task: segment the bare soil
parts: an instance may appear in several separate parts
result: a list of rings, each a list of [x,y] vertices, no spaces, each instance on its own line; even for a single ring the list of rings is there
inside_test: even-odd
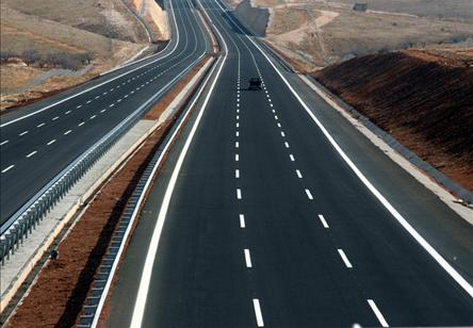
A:
[[[313,74],[316,78],[345,101],[350,104],[420,157],[445,174],[469,191],[473,191],[473,51],[445,49],[439,49],[403,51],[378,55],[370,55],[354,59],[328,67]]]

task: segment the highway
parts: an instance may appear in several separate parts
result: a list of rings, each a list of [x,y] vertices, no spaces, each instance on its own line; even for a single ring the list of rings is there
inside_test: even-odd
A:
[[[105,75],[81,86],[1,116],[0,131],[0,224],[3,225],[15,212],[70,163],[76,159],[151,97],[164,94],[175,83],[204,55],[208,48],[208,42],[198,18],[189,11],[185,2],[171,2],[168,9],[173,38],[162,52],[145,60],[125,67]]]
[[[473,228],[381,152],[293,74],[284,70],[273,58],[262,52],[254,38],[249,38],[221,0],[200,0],[221,36],[226,58],[198,105],[180,138],[173,147],[165,166],[153,187],[118,273],[105,326],[112,327],[354,327],[358,324],[364,327],[473,326]],[[262,91],[247,91],[247,80],[259,76],[264,82]]]

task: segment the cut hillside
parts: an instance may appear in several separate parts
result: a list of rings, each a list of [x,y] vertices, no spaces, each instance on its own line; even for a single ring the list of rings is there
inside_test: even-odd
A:
[[[135,57],[145,50],[150,52],[161,47],[162,41],[169,37],[167,30],[167,16],[153,0],[142,0],[150,4],[143,8],[143,16],[151,15],[147,25],[142,22],[147,20],[141,18],[132,9],[130,4],[121,0],[82,0],[78,1],[66,0],[45,1],[41,0],[1,0],[0,25],[1,78],[0,91],[1,97],[0,110],[21,105],[42,98],[86,81]],[[147,28],[152,26],[154,22],[163,26],[162,30],[156,30],[157,37],[150,40],[160,44],[151,46]]]
[[[314,77],[332,91],[367,117],[375,124],[389,133],[401,143],[464,188],[473,193],[473,49],[457,51],[451,48],[413,50],[366,56],[349,60],[340,64],[333,65],[314,73]]]
[[[254,0],[250,3],[257,8],[269,8],[270,16],[266,33],[260,33],[280,53],[305,71],[313,71],[341,61],[360,56],[431,45],[460,43],[465,41],[473,43],[473,0],[433,0],[429,1],[421,0],[379,0],[361,1],[368,4],[368,11],[362,12],[353,10],[353,4],[357,1],[349,0],[332,1],[328,0]],[[235,7],[240,0],[226,0]]]

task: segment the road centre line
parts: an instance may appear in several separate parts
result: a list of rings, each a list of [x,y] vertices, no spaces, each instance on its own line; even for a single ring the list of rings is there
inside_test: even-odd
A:
[[[92,115],[90,118],[91,120],[97,117],[95,116],[97,115]]]
[[[19,134],[19,136],[23,136],[29,133],[29,131],[27,130]]]
[[[313,200],[313,197],[309,189],[305,189],[305,192],[307,196],[310,200]]]
[[[85,124],[85,122],[81,122],[78,124],[78,128],[79,127]]]
[[[71,133],[72,131],[73,130],[69,130],[65,132],[64,131],[64,135],[67,135]]]
[[[274,117],[275,120],[278,120],[278,116],[276,114]]]
[[[241,170],[237,169],[235,171],[235,178],[240,178],[240,171]]]
[[[288,142],[284,142],[284,144],[286,148],[290,148],[289,143]]]
[[[294,163],[295,159],[294,156],[292,155],[294,154],[290,154],[289,156],[291,161],[293,161]]]
[[[45,123],[39,123],[41,124],[37,125],[37,128],[39,128],[46,125]]]
[[[83,106],[81,105],[79,105],[75,108],[78,109],[79,109]]]
[[[298,177],[298,178],[302,179],[302,175],[300,171],[301,170],[296,169],[296,173]]]
[[[235,136],[238,137],[239,137],[239,131],[236,131]]]
[[[10,140],[6,140],[2,142],[1,141],[0,146],[7,144],[9,141]]]
[[[239,142],[237,142],[239,141],[235,142],[235,148],[239,148]]]
[[[239,214],[240,229],[241,228],[245,228],[246,226],[244,215],[245,214]]]
[[[89,104],[93,101],[91,100],[89,100],[85,103],[88,104]]]
[[[236,126],[236,128],[239,128],[239,123],[237,121]]]
[[[326,220],[323,215],[319,214],[318,217],[322,224],[325,229],[328,229],[329,227],[329,226]]]
[[[58,119],[60,117],[57,116],[53,118],[52,117],[52,121],[54,121]]]
[[[285,137],[285,133],[282,131],[280,132],[282,137]]]
[[[372,310],[376,316],[382,327],[389,327],[389,326],[383,315],[379,309],[376,304],[372,299],[368,299],[367,301],[370,306]]]
[[[1,173],[5,173],[12,169],[15,165],[11,165],[1,171]]]
[[[103,109],[99,112],[102,113],[106,112],[107,109]]]
[[[239,159],[239,154],[235,154],[235,161],[237,161],[238,163]]]
[[[252,268],[252,263],[249,249],[244,249],[244,253],[246,266],[248,268]]]
[[[56,142],[56,139],[54,139],[50,141],[47,143],[48,146]]]
[[[27,155],[26,154],[26,158],[29,158],[33,156],[38,152],[36,150],[32,152]]]
[[[256,319],[258,328],[259,327],[264,327],[264,323],[261,309],[259,299],[253,299],[253,303]]]
[[[71,110],[69,110],[63,113],[66,115],[67,115],[71,113]]]
[[[240,188],[237,188],[236,192],[237,196],[237,199],[241,200],[242,198],[242,193]]]
[[[338,252],[344,263],[347,268],[353,268],[352,264],[351,263],[345,253],[342,249],[337,249]]]

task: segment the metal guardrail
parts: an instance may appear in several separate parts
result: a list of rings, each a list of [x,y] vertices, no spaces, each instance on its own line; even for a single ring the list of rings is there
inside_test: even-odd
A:
[[[202,54],[183,71],[175,77],[162,89],[143,104],[112,130],[104,136],[73,162],[64,169],[36,194],[23,206],[1,227],[0,246],[0,265],[4,265],[5,259],[9,259],[26,239],[40,223],[51,210],[66,194],[72,187],[106,152],[127,131],[140,119],[142,114],[148,110],[161,95],[169,90],[179,79],[190,71],[201,59],[206,54]]]

